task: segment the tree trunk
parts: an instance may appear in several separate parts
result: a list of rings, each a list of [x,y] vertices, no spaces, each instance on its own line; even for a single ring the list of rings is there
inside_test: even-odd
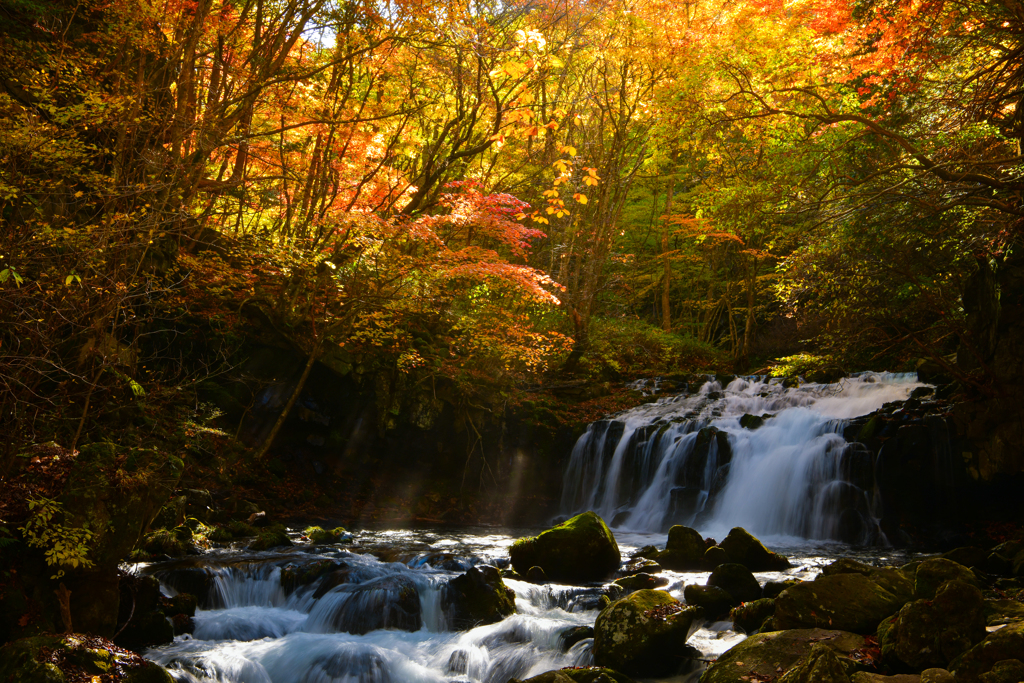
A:
[[[311,351],[301,375],[289,398],[260,449],[254,457],[258,460],[263,459],[275,440],[280,430],[286,421],[292,409],[303,389],[313,366],[318,358],[321,344],[318,342]]]
[[[674,182],[670,179],[667,189],[665,211],[666,217],[662,224],[661,246],[663,262],[663,275],[661,305],[662,313],[662,327],[665,332],[672,332],[670,307],[671,263],[669,256],[669,222],[667,216],[671,210],[673,196]]]

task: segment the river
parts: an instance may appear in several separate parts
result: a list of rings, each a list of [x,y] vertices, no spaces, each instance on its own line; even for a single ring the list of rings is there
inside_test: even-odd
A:
[[[161,579],[165,593],[173,594],[182,569],[212,576],[212,589],[195,617],[195,632],[144,654],[169,669],[178,681],[237,683],[503,683],[563,667],[591,665],[592,638],[563,638],[574,627],[593,626],[604,594],[615,599],[618,587],[602,584],[580,587],[506,580],[515,593],[517,613],[497,623],[457,632],[450,627],[443,586],[475,564],[507,567],[509,545],[519,537],[537,534],[537,529],[447,528],[406,530],[361,530],[345,544],[313,547],[300,541],[291,549],[260,552],[221,548],[192,561],[140,567]],[[903,564],[912,558],[886,548],[873,515],[876,505],[870,479],[859,481],[844,463],[862,453],[842,437],[845,424],[921,387],[915,376],[864,373],[837,384],[784,387],[780,381],[738,377],[726,386],[710,380],[692,394],[666,398],[593,424],[574,449],[566,476],[563,513],[594,509],[611,521],[624,560],[643,545],[664,547],[668,525],[685,522],[720,540],[733,524],[750,529],[771,549],[791,557],[792,569],[754,574],[761,584],[789,578],[810,579],[835,557],[848,556],[879,564]],[[728,622],[707,623],[688,641],[711,660],[745,637]],[[686,584],[705,584],[708,572],[665,572],[666,590],[681,601]],[[329,572],[297,588],[281,578],[326,560],[333,562]],[[845,523],[861,542],[855,546],[833,540]],[[695,671],[662,681],[694,680]],[[852,528],[846,510],[857,513]],[[841,498],[845,509],[831,504]]]

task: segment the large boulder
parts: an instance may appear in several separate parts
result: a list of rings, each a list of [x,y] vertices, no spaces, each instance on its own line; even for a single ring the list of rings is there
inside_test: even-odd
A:
[[[864,637],[857,634],[835,630],[813,629],[799,629],[760,633],[749,637],[724,653],[705,672],[700,679],[700,683],[749,683],[753,681],[777,681],[791,670],[805,663],[817,645],[824,646],[836,655],[849,675],[861,666],[853,656],[868,644]]]
[[[733,596],[737,602],[747,602],[760,599],[762,594],[761,587],[751,571],[741,564],[727,563],[718,566],[713,570],[707,581],[707,585],[716,586],[725,590]]]
[[[596,619],[593,652],[595,664],[617,670],[631,676],[662,677],[674,674],[688,661],[679,654],[687,651],[685,643],[703,622],[701,609],[694,607],[685,607],[667,592],[656,590],[642,590],[616,601],[603,610]]]
[[[497,568],[487,565],[480,565],[471,568],[465,573],[451,580],[445,587],[445,601],[448,606],[447,612],[450,625],[457,630],[467,630],[479,625],[494,623],[516,612],[514,591],[505,585]]]
[[[773,598],[762,598],[750,602],[746,602],[730,610],[729,619],[734,622],[735,626],[745,632],[749,633],[759,630],[764,623],[775,614],[775,602]]]
[[[619,568],[621,555],[614,537],[603,520],[595,512],[585,512],[534,537],[518,539],[510,548],[510,557],[514,569],[524,575],[534,566],[541,566],[549,580],[566,583],[584,583],[598,581],[606,578]]]
[[[787,558],[767,549],[758,539],[741,527],[734,527],[729,533],[718,545],[726,552],[730,562],[741,564],[753,572],[762,571],[779,571],[792,567]]]
[[[849,672],[844,664],[832,649],[822,644],[813,644],[809,656],[787,672],[779,679],[779,683],[850,683]]]
[[[942,667],[983,639],[986,633],[986,624],[984,612],[984,599],[979,589],[961,581],[946,581],[931,600],[917,600],[904,605],[896,615],[882,622],[878,630],[878,638],[884,660],[897,667],[901,664],[916,671]]]
[[[996,664],[1005,660],[1024,660],[1024,621],[1013,624],[1009,624],[987,635],[985,639],[952,661],[948,668],[955,676],[958,683],[982,683],[981,676],[992,671]]]
[[[814,581],[801,583],[790,587],[777,596],[773,626],[777,629],[828,627],[864,634],[873,634],[882,621],[892,615],[913,598],[914,586],[912,579],[900,570],[884,568],[879,569],[871,568],[869,575],[854,571],[846,573],[819,575]]]
[[[974,586],[979,586],[978,578],[973,571],[962,565],[948,559],[940,558],[933,558],[921,562],[917,567],[915,577],[915,597],[925,599],[934,597],[940,586],[951,580],[958,580]]]
[[[658,552],[654,558],[661,566],[674,571],[682,571],[699,570],[704,567],[704,557],[707,547],[704,539],[696,530],[682,525],[675,525],[670,528],[665,550]]]
[[[724,616],[734,607],[741,603],[727,591],[718,586],[691,584],[684,587],[684,598],[687,604],[702,608],[707,619],[716,620]]]

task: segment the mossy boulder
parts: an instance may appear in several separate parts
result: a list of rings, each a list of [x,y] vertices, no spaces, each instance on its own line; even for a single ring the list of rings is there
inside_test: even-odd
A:
[[[310,542],[316,545],[329,544],[333,544],[341,542],[346,538],[347,532],[342,526],[331,530],[326,530],[318,526],[307,527],[302,534],[309,538]]]
[[[762,597],[767,598],[775,598],[785,590],[792,586],[797,585],[802,582],[798,579],[786,579],[781,581],[768,581],[762,588]]]
[[[548,580],[565,583],[585,583],[599,581],[606,578],[619,568],[621,555],[614,537],[601,517],[593,512],[585,512],[541,533],[535,537],[518,539],[510,548],[511,563],[516,571],[525,574],[534,566],[542,567]]]
[[[984,610],[984,599],[979,589],[962,581],[947,581],[938,590],[933,599],[913,601],[903,606],[897,614],[882,622],[878,629],[878,638],[884,660],[896,667],[902,665],[916,671],[925,669],[942,667],[983,639],[986,633]]]
[[[981,683],[1019,683],[1024,680],[1024,663],[1017,659],[1001,660],[995,664],[989,672],[980,675],[979,679]]]
[[[729,533],[718,545],[726,552],[730,562],[745,565],[751,572],[766,571],[780,571],[791,567],[789,560],[784,556],[769,550],[755,537],[741,527],[734,527]]]
[[[991,672],[997,663],[1007,660],[1017,660],[1024,661],[1024,621],[1013,624],[1009,624],[989,634],[979,643],[952,661],[948,667],[959,683],[982,683],[981,675]]]
[[[480,625],[495,623],[506,617],[516,613],[515,592],[505,585],[497,568],[487,565],[478,565],[448,582],[444,594],[448,608],[447,612],[450,625],[457,630],[468,630]]]
[[[775,681],[806,661],[817,646],[824,646],[834,653],[842,663],[845,670],[851,673],[861,667],[853,655],[866,646],[867,642],[863,636],[843,631],[819,629],[797,629],[759,633],[749,637],[721,655],[700,678],[700,683],[748,683],[752,681]]]
[[[729,619],[734,622],[735,626],[748,633],[759,630],[764,623],[774,615],[775,607],[775,601],[771,598],[763,598],[749,602],[746,602],[732,609],[729,614]]]
[[[917,567],[915,575],[915,597],[922,599],[935,597],[937,589],[948,581],[957,580],[975,586],[979,585],[978,578],[972,570],[956,562],[942,558],[935,558],[922,561]]]
[[[641,573],[652,574],[659,572],[663,569],[656,561],[642,557],[637,557],[632,559],[620,570],[620,575],[624,577]]]
[[[723,617],[734,607],[741,602],[735,599],[729,592],[717,586],[691,584],[684,587],[684,598],[687,604],[702,608],[706,618],[710,620],[716,620]]]
[[[913,598],[913,580],[899,569],[873,569],[869,575],[857,572],[819,575],[814,581],[798,583],[777,596],[773,628],[788,629],[815,627],[828,627],[864,634],[873,634],[882,621],[892,615]]]
[[[703,558],[703,564],[705,569],[713,569],[723,564],[729,563],[729,558],[727,553],[719,546],[715,545],[708,548],[705,552]]]
[[[518,679],[510,679],[508,683],[635,683],[632,679],[614,670],[600,667],[575,667],[546,672],[522,681]]]
[[[181,557],[191,554],[196,554],[197,550],[191,542],[192,532],[187,526],[182,525],[173,529],[158,529],[147,534],[141,542],[142,549],[151,556],[164,556],[172,558]]]
[[[595,634],[593,651],[595,664],[617,670],[631,676],[660,677],[672,675],[688,662],[679,655],[686,650],[686,641],[702,623],[702,610],[694,607],[685,607],[667,592],[655,590],[641,590],[614,602],[598,615],[594,628]]]
[[[660,576],[654,576],[644,573],[639,573],[616,579],[613,583],[623,588],[624,591],[629,592],[645,589],[655,589],[667,585],[669,582],[668,578]]]
[[[684,571],[699,570],[704,568],[704,557],[707,547],[704,539],[696,530],[682,525],[676,525],[669,529],[668,538],[665,549],[657,553],[653,559],[665,568],[676,571]]]
[[[741,564],[727,563],[718,566],[712,571],[706,583],[710,586],[716,586],[725,590],[733,596],[737,602],[747,602],[759,599],[763,593],[761,587],[751,571]]]
[[[849,672],[844,664],[832,649],[822,644],[813,644],[809,654],[804,660],[788,671],[779,679],[779,683],[849,683],[850,679]]]
[[[248,546],[249,549],[258,551],[271,549],[277,547],[288,547],[293,545],[284,528],[279,526],[274,526],[260,530],[256,537]]]

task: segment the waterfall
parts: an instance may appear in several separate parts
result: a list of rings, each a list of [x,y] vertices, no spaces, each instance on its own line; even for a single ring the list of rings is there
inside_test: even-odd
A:
[[[742,526],[758,535],[873,542],[878,540],[871,454],[860,444],[846,442],[842,431],[850,419],[868,414],[889,402],[907,399],[914,389],[922,386],[915,374],[861,373],[832,384],[803,383],[798,387],[786,387],[780,378],[736,378],[724,386],[710,377],[696,393],[664,398],[591,424],[574,446],[566,472],[561,505],[564,515],[593,509],[619,530],[662,532],[675,523],[693,526],[707,535],[724,534],[733,526]]]

